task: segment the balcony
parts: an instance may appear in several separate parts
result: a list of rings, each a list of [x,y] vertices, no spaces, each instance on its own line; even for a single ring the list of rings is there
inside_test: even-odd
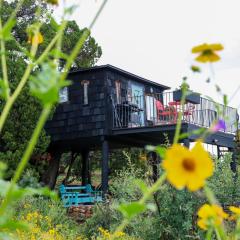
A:
[[[115,103],[113,99],[113,129],[151,127],[163,125],[171,125],[176,124],[180,111],[182,114],[182,122],[192,124],[200,127],[209,128],[215,121],[219,119],[219,111],[223,113],[224,116],[227,116],[226,127],[225,132],[235,134],[237,129],[236,123],[237,117],[237,110],[233,108],[219,104],[218,105],[214,102],[200,96],[189,98],[182,107],[178,98],[177,100],[174,92],[165,92],[165,93],[145,95],[146,96],[138,96],[128,97],[120,103]]]

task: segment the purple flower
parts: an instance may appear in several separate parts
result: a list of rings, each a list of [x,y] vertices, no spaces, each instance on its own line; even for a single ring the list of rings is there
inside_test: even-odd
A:
[[[212,132],[216,132],[220,130],[224,130],[225,132],[226,128],[226,124],[224,120],[220,119],[218,121],[211,129]]]

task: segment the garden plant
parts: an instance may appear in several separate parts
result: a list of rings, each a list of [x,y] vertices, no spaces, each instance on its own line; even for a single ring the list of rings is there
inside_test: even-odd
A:
[[[64,228],[61,224],[63,217],[54,222],[47,214],[36,209],[31,212],[23,210],[30,208],[31,204],[41,205],[41,200],[50,196],[53,200],[42,201],[51,205],[57,195],[46,188],[20,188],[18,183],[32,154],[45,123],[59,100],[59,90],[71,83],[66,79],[76,57],[88,38],[91,30],[108,0],[104,0],[92,22],[84,31],[69,55],[62,53],[62,44],[64,31],[67,22],[66,18],[73,13],[74,7],[65,8],[60,25],[51,18],[51,24],[56,30],[56,34],[40,55],[38,53],[39,46],[44,42],[44,34],[41,30],[41,7],[36,13],[35,22],[26,28],[28,47],[21,46],[12,34],[15,24],[16,15],[24,0],[20,0],[9,18],[4,23],[0,17],[0,47],[2,75],[0,79],[0,97],[4,104],[0,118],[0,134],[3,129],[7,118],[14,104],[26,85],[29,84],[29,91],[42,104],[42,112],[22,157],[10,182],[3,179],[7,166],[0,161],[0,195],[1,199],[0,212],[0,239],[63,239],[65,227],[76,229],[76,234],[72,233],[67,236],[68,239],[85,239],[73,223],[66,223]],[[156,151],[162,159],[160,177],[156,182],[149,184],[140,179],[134,182],[141,191],[134,191],[119,204],[117,216],[121,221],[116,223],[113,229],[107,229],[103,226],[99,226],[98,232],[89,236],[93,239],[141,239],[130,236],[127,232],[138,216],[143,214],[147,211],[155,211],[156,208],[151,199],[156,197],[155,193],[163,192],[169,194],[168,187],[173,186],[176,198],[184,193],[189,198],[197,191],[206,197],[198,209],[196,224],[202,231],[199,238],[204,235],[205,239],[240,239],[240,208],[236,206],[230,206],[226,213],[212,190],[211,180],[216,163],[203,146],[203,141],[209,134],[226,128],[226,118],[221,108],[216,104],[220,118],[208,129],[201,129],[197,131],[188,133],[181,133],[181,113],[179,114],[172,146],[148,146],[147,151]],[[17,47],[17,53],[25,58],[27,66],[15,89],[12,89],[8,73],[7,59],[8,55],[7,45],[8,41],[16,41]],[[216,52],[224,49],[221,44],[203,44],[192,49],[192,54],[198,54],[196,61],[209,64],[211,74],[210,81],[214,77],[212,66],[213,62],[221,60]],[[191,134],[199,134],[199,139],[191,150],[183,146],[178,142]],[[181,85],[182,93],[181,105],[184,105],[188,87],[187,79],[185,77]],[[21,200],[32,195],[44,195],[34,202],[30,200]],[[216,86],[218,93],[222,94],[224,106],[227,106],[228,100],[227,96]],[[200,73],[200,66],[191,66],[192,71]],[[48,4],[53,5],[58,4],[58,0],[46,0]],[[22,216],[16,216],[15,210],[22,208]],[[63,59],[64,63],[62,71],[58,70]],[[115,184],[115,191],[120,183]],[[142,174],[136,174],[137,179]],[[132,171],[128,177],[132,176]],[[2,3],[0,0],[0,9]],[[114,184],[112,189],[114,193]]]

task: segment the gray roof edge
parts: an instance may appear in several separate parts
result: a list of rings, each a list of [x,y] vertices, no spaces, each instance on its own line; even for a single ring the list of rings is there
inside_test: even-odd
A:
[[[74,74],[76,73],[88,71],[102,69],[107,68],[113,70],[114,70],[121,73],[132,77],[139,80],[147,83],[153,85],[163,88],[165,90],[170,89],[170,87],[166,86],[161,84],[147,79],[134,74],[119,68],[114,66],[110,64],[106,64],[106,65],[95,66],[93,67],[85,68],[70,72],[68,73],[70,74]]]

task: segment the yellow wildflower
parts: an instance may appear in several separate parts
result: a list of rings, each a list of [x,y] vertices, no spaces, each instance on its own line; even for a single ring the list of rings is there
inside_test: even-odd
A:
[[[172,185],[178,189],[182,189],[186,186],[190,191],[195,191],[199,189],[204,186],[205,179],[209,177],[213,174],[213,162],[208,153],[204,149],[201,142],[198,141],[192,150],[187,149],[179,144],[175,144],[170,148],[166,152],[166,156],[163,162],[163,167],[167,173],[167,179]]]
[[[205,230],[210,226],[218,226],[222,224],[223,220],[227,218],[228,216],[228,214],[223,211],[222,207],[215,205],[204,204],[198,211],[198,215],[199,219],[197,224],[201,229]]]
[[[223,48],[222,44],[207,44],[205,43],[203,44],[192,48],[192,53],[195,53],[200,54],[194,59],[197,61],[202,63],[211,62],[215,62],[220,60],[220,56],[219,55],[215,53],[215,51],[219,51],[223,50]]]
[[[38,45],[42,43],[44,39],[43,40],[43,36],[39,31],[38,33],[32,36],[29,36],[28,40],[28,44],[29,43],[33,45]]]
[[[240,208],[239,207],[231,206],[229,208],[231,212],[239,216],[240,216]]]
[[[125,236],[125,233],[120,231],[115,233],[115,237],[117,237],[117,238]]]
[[[110,239],[111,235],[109,231],[104,229],[101,227],[98,228],[98,229],[104,238]]]

